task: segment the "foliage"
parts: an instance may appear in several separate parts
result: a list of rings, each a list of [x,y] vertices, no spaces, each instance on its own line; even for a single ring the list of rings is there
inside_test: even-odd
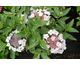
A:
[[[77,14],[78,12],[79,17],[77,17],[78,21],[76,25],[77,27],[80,26],[80,6],[76,6]]]
[[[40,56],[44,59],[49,59],[48,55],[50,55],[51,54],[49,50],[46,45],[46,43],[47,42],[43,41],[43,34],[45,34],[51,29],[55,29],[61,33],[63,34],[63,38],[66,40],[67,38],[71,40],[78,40],[76,39],[71,35],[66,32],[74,32],[78,33],[78,31],[76,29],[72,28],[74,21],[74,19],[72,19],[69,23],[65,24],[67,23],[65,22],[69,17],[64,16],[69,13],[67,12],[69,12],[71,8],[66,8],[63,6],[36,6],[32,8],[37,9],[44,9],[44,8],[48,10],[51,14],[50,23],[47,27],[46,25],[47,21],[43,21],[39,22],[39,19],[41,18],[37,17],[36,19],[28,18],[28,19],[27,23],[26,20],[24,20],[26,16],[27,15],[27,16],[29,15],[30,7],[31,6],[17,6],[9,7],[5,6],[7,7],[3,7],[3,11],[4,12],[0,13],[0,58],[5,59],[3,58],[7,58],[7,57],[10,52],[10,56],[13,60],[15,57],[15,55],[18,55],[18,53],[8,49],[6,45],[6,41],[5,41],[7,37],[10,33],[12,31],[16,29],[21,32],[17,34],[14,35],[18,37],[27,39],[26,45],[25,49],[30,51],[30,52],[34,54],[33,59],[39,59],[40,57]],[[21,17],[21,14],[23,14],[26,13],[26,15],[24,16]],[[78,21],[77,26],[79,26],[80,21],[79,23]],[[79,10],[80,9],[77,9],[77,13]],[[26,22],[24,24],[23,20],[24,21]],[[76,19],[80,19],[79,17]],[[7,11],[8,10],[10,11]]]

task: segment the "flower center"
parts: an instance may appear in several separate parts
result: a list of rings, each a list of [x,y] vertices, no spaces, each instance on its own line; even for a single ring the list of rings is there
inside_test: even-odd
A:
[[[56,43],[59,41],[57,36],[53,35],[46,40],[46,44],[50,45],[50,47],[55,49],[56,47],[57,49]],[[52,36],[55,37],[53,41],[51,38]]]
[[[20,38],[19,38],[14,35],[13,35],[10,41],[12,46],[16,47],[20,46],[19,45],[18,41],[22,39]]]

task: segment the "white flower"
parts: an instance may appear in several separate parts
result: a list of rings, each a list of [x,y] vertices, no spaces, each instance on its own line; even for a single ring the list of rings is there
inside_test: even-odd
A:
[[[12,48],[12,46],[9,46],[9,50],[13,49]]]
[[[26,42],[26,39],[23,39],[23,42]]]
[[[25,46],[26,45],[24,41],[22,44],[22,46]]]
[[[54,29],[52,30],[54,31],[53,34],[58,35],[60,33]]]
[[[41,12],[40,11],[39,16],[42,16],[44,14]]]
[[[19,31],[17,31],[17,29],[13,32],[15,33],[19,33]]]
[[[43,37],[45,39],[46,39],[50,36],[48,34],[44,34]]]
[[[62,54],[64,50],[59,50],[58,53],[61,54]]]
[[[43,8],[43,12],[46,12],[48,10],[44,9]]]
[[[49,30],[48,33],[49,34],[51,35],[55,32],[53,30]]]
[[[11,36],[12,38],[13,34],[11,32],[9,36]]]
[[[50,19],[50,16],[44,15],[44,20],[47,21]]]
[[[63,46],[66,46],[66,42],[63,38],[63,42],[61,42],[65,45]]]
[[[23,40],[19,40],[18,43],[21,44],[23,43]]]
[[[21,52],[22,49],[23,51],[25,44],[26,46],[25,42],[26,44],[26,39],[24,39],[24,38],[18,41],[19,45],[20,44],[17,48],[17,50],[15,46],[14,48],[9,42],[11,38],[15,33],[19,33],[19,31],[15,30],[16,31],[12,31],[12,33],[10,33],[8,37],[6,39],[7,45],[5,46],[9,47],[9,50],[13,49],[12,50],[14,51]],[[20,48],[19,49],[19,47],[20,47]]]
[[[6,39],[6,42],[9,42],[9,39]]]
[[[6,47],[7,45],[9,48],[10,44],[11,43],[7,43]]]
[[[61,48],[62,47],[62,43],[58,42],[57,41],[56,45]]]
[[[50,49],[50,45],[46,45],[48,49],[49,47]]]
[[[24,38],[23,40],[19,40],[18,43],[23,46],[25,46],[26,40]]]
[[[6,42],[10,42],[9,41],[11,38],[12,37],[7,37],[6,40]]]
[[[54,41],[55,39],[54,35],[53,37],[52,35],[51,40]]]
[[[35,17],[34,13],[30,13],[32,14],[28,17],[30,18],[34,18]]]
[[[55,55],[56,51],[54,48],[51,48],[50,52],[51,50],[51,53],[54,53]]]
[[[59,40],[63,41],[63,34],[60,34],[58,38]]]
[[[48,15],[50,15],[50,12],[46,11],[44,13]]]
[[[21,49],[19,48],[15,51],[20,52],[21,52]]]
[[[17,49],[12,47],[12,50],[15,51],[17,51],[15,50]]]
[[[22,50],[25,48],[22,46],[19,47],[21,51]]]

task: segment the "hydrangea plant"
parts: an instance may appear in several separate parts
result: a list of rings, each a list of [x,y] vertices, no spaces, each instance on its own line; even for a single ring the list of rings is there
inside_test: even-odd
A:
[[[72,28],[74,21],[74,19],[70,21],[70,22],[66,24],[66,22],[65,22],[69,17],[64,16],[67,15],[71,8],[67,7],[69,8],[62,6],[13,6],[11,9],[11,11],[4,11],[1,13],[0,14],[0,58],[7,58],[8,54],[10,54],[10,56],[13,60],[15,57],[15,55],[19,55],[19,53],[23,52],[25,49],[27,53],[27,49],[28,50],[32,53],[34,54],[33,59],[39,59],[40,57],[40,56],[44,59],[51,59],[47,56],[49,55],[54,54],[61,54],[67,49],[66,44],[66,40],[67,38],[71,40],[78,40],[76,39],[70,34],[67,32],[79,32],[74,28]]]

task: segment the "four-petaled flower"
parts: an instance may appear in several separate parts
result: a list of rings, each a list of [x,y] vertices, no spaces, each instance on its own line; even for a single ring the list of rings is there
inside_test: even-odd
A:
[[[46,39],[50,36],[48,34],[44,34],[43,37],[43,39]]]

